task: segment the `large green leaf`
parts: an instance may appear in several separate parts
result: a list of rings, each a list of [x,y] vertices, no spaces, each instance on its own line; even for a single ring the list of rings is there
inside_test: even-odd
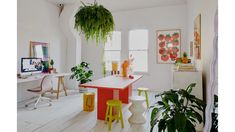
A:
[[[180,132],[184,130],[186,125],[186,120],[187,120],[184,114],[176,112],[174,118],[175,125],[176,129]]]
[[[176,132],[175,124],[174,119],[171,119],[167,121],[167,131],[170,132]]]
[[[161,119],[159,122],[158,127],[158,132],[162,132],[163,131],[164,132],[166,128],[166,120],[165,119]]]

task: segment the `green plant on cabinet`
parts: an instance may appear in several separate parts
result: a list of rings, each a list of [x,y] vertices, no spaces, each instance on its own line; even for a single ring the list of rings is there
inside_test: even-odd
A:
[[[150,131],[152,132],[155,125],[157,124],[158,126],[158,132],[163,132],[167,129],[168,132],[196,132],[195,126],[197,122],[200,123],[204,122],[202,117],[199,113],[199,111],[203,111],[205,107],[205,103],[200,99],[193,95],[191,93],[193,89],[196,85],[196,83],[191,83],[186,89],[172,90],[166,91],[160,94],[154,96],[157,97],[161,97],[162,101],[155,102],[155,106],[151,106],[152,110],[151,115],[151,121],[150,123],[151,127]]]

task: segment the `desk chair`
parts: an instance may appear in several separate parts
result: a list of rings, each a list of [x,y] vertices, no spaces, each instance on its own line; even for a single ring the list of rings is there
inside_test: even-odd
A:
[[[44,97],[43,96],[46,92],[50,92],[51,91],[53,87],[52,82],[52,76],[50,75],[45,75],[42,80],[41,83],[42,84],[38,87],[30,89],[27,89],[27,91],[39,94],[39,97],[26,103],[25,106],[26,107],[28,107],[28,105],[34,102],[35,102],[34,107],[35,110],[37,107],[37,103],[38,105],[39,101],[43,101],[45,100],[49,101],[49,106],[53,105],[51,103],[52,100],[50,98]]]

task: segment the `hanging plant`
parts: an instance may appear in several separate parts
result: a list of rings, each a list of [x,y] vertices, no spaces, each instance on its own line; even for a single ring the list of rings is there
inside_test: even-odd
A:
[[[94,4],[87,5],[82,2],[81,1],[82,5],[79,10],[75,15],[75,23],[74,28],[78,31],[79,31],[85,35],[85,38],[88,42],[88,39],[91,39],[96,40],[96,43],[105,42],[107,41],[107,39],[114,29],[114,22],[113,17],[110,11],[105,8],[101,5],[98,5],[95,0]]]

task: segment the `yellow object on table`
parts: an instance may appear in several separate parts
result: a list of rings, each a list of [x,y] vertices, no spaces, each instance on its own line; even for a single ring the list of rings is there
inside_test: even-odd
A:
[[[83,96],[83,110],[86,111],[90,112],[94,110],[95,95],[95,93],[91,92],[86,92],[88,93],[84,93]]]
[[[116,61],[112,61],[112,71],[118,71],[118,62]]]

